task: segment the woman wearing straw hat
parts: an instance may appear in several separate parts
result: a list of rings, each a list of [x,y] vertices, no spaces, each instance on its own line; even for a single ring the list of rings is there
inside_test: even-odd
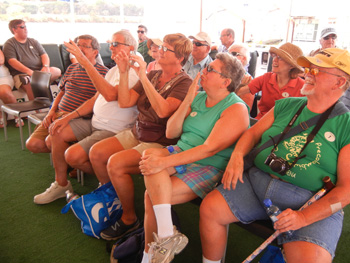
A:
[[[248,93],[255,94],[260,91],[263,93],[258,104],[259,113],[256,118],[259,119],[275,105],[275,101],[287,97],[301,97],[300,89],[304,86],[304,80],[297,75],[303,71],[302,68],[296,62],[298,58],[303,55],[302,50],[297,46],[287,42],[279,47],[280,48],[271,47],[269,52],[273,58],[272,67],[272,72],[268,72],[261,76],[254,79],[246,86],[241,88],[236,94],[240,96]]]

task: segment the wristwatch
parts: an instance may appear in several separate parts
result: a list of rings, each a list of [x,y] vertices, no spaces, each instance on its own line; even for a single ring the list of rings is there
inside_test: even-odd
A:
[[[44,63],[43,67],[49,67],[49,65],[45,64]]]

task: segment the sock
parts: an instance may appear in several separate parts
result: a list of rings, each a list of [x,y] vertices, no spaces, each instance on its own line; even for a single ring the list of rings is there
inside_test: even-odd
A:
[[[215,261],[214,261],[207,259],[203,256],[202,259],[203,259],[202,263],[221,263],[221,260]]]
[[[174,234],[173,229],[173,223],[171,213],[171,205],[169,204],[161,204],[157,205],[154,205],[153,208],[155,213],[157,224],[157,228],[158,236],[159,238],[163,238],[168,237]]]
[[[144,250],[143,252],[143,257],[141,263],[149,263],[149,259],[148,252],[147,254]]]

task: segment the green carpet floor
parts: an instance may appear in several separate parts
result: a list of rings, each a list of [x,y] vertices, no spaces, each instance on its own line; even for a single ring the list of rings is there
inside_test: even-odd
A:
[[[66,215],[59,212],[66,202],[63,198],[47,205],[40,206],[33,203],[33,196],[45,190],[53,181],[54,170],[50,164],[48,154],[32,154],[27,150],[21,151],[18,129],[14,128],[14,123],[10,122],[8,143],[4,141],[3,129],[0,129],[0,176],[1,180],[0,189],[0,263],[69,263],[73,262],[102,263],[109,262],[109,255],[106,251],[106,241],[97,239],[87,236],[81,232],[80,223],[71,211]],[[182,232],[188,236],[190,241],[186,248],[173,262],[182,262],[201,263],[201,250],[198,229],[198,206],[190,203],[174,207],[181,221]],[[264,241],[235,225],[231,225],[226,262],[234,263],[242,261]],[[350,218],[346,216],[342,235],[336,252],[335,263],[350,263],[350,257],[348,250],[350,239],[349,233],[350,229]],[[98,183],[95,177],[91,175],[85,175],[85,185],[81,186],[76,179],[70,179],[75,191],[79,194],[87,194],[96,188]],[[142,176],[135,176],[136,202],[138,216],[143,219],[143,200],[144,186]],[[26,139],[28,136],[28,130],[25,126],[24,133]],[[348,212],[350,208],[346,208],[344,212]]]

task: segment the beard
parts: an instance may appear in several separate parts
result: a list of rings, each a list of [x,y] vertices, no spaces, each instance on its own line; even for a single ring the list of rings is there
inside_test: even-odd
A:
[[[315,93],[315,89],[314,87],[311,89],[307,89],[307,86],[304,85],[300,91],[301,94],[304,95],[313,95]]]

